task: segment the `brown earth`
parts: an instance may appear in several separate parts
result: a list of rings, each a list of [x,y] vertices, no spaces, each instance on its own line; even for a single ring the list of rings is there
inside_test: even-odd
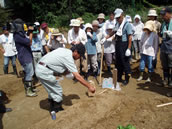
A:
[[[156,105],[165,103],[172,102],[172,98],[166,97],[166,93],[172,90],[165,87],[161,87],[162,77],[162,72],[160,63],[158,60],[158,65],[153,76],[153,83],[145,83],[145,80],[137,83],[136,79],[139,75],[138,67],[139,63],[132,65],[133,74],[130,82],[127,87],[122,87],[122,91],[115,91],[109,90],[103,93],[90,98],[86,95],[87,89],[78,83],[74,84],[72,80],[65,80],[61,82],[63,89],[64,93],[64,97],[63,106],[65,110],[56,114],[57,119],[54,122],[51,118],[48,110],[49,106],[47,98],[47,94],[45,90],[41,85],[36,88],[39,89],[38,96],[34,98],[25,97],[24,88],[22,83],[22,79],[15,76],[11,74],[7,75],[3,75],[3,58],[1,54],[0,59],[0,90],[4,91],[9,99],[6,103],[6,107],[10,107],[14,110],[10,113],[0,114],[0,129],[67,129],[116,129],[119,124],[125,126],[131,124],[137,128],[135,129],[172,129],[172,105],[167,106],[158,108],[157,109]],[[100,86],[96,86],[97,90],[97,94],[104,90]],[[12,69],[10,65],[10,72],[12,72]],[[18,65],[18,70],[22,70],[21,69]],[[94,80],[91,76],[89,79]]]

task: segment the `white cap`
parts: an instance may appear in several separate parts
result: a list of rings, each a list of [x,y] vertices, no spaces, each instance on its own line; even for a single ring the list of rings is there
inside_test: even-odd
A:
[[[114,11],[115,17],[116,18],[120,17],[123,12],[123,10],[119,8],[118,8]]]
[[[33,23],[37,26],[40,26],[40,23],[38,22]]]
[[[156,10],[152,9],[150,11],[149,9],[148,16],[158,16],[156,12]]]
[[[125,17],[128,22],[132,22],[131,16],[127,15],[125,16],[127,17]]]
[[[93,29],[92,25],[90,23],[86,23],[85,26],[85,31],[88,27],[89,28]]]
[[[108,29],[113,29],[115,27],[113,25],[109,24],[107,28]]]

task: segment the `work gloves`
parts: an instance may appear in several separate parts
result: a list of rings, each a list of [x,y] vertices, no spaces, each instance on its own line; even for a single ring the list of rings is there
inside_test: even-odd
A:
[[[126,57],[131,56],[131,50],[128,48],[125,53],[125,56],[128,56]]]

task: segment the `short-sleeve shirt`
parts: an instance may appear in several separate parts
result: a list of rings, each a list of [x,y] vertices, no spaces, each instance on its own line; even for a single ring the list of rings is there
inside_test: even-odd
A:
[[[75,64],[74,61],[72,54],[72,51],[68,49],[64,48],[59,48],[47,54],[43,57],[41,58],[40,62],[42,62],[50,67],[54,72],[58,73],[62,73],[66,71],[67,70],[72,73],[73,72],[78,72]]]
[[[122,41],[124,42],[128,41],[128,36],[133,34],[133,33],[132,29],[133,31],[131,24],[128,22],[126,22],[123,28],[122,35]]]
[[[5,51],[4,56],[13,56],[17,54],[17,52],[15,44],[13,37],[13,34],[11,33],[10,32],[8,36],[7,36],[3,34],[0,36],[0,44],[2,44],[3,48]]]

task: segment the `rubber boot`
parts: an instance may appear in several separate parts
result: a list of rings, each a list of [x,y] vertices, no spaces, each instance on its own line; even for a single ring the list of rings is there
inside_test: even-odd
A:
[[[26,96],[30,97],[34,97],[38,95],[34,92],[33,93],[32,86],[32,82],[30,81],[25,81],[24,83],[25,89],[26,93],[25,91],[26,95]]]
[[[168,87],[171,88],[172,88],[172,69],[170,72],[170,77]]]
[[[138,79],[137,78],[138,83],[139,81],[143,80],[143,73],[145,72],[140,72],[140,75]]]
[[[4,74],[8,74],[8,67],[4,67]]]
[[[17,71],[16,66],[13,66],[13,71],[15,75],[17,75]]]
[[[83,74],[84,76],[84,78],[87,82],[88,80],[88,73],[84,72]]]
[[[125,80],[122,82],[125,87],[129,82],[129,79],[130,77],[127,73],[125,76]]]
[[[168,80],[169,75],[169,71],[167,70],[163,70],[164,79],[163,82],[163,86],[169,85],[168,84],[168,82],[169,78]]]
[[[108,72],[110,74],[112,74],[111,70],[111,66],[107,66]]]
[[[151,82],[151,75],[152,75],[149,71],[148,73],[148,77],[146,81],[147,83]]]

